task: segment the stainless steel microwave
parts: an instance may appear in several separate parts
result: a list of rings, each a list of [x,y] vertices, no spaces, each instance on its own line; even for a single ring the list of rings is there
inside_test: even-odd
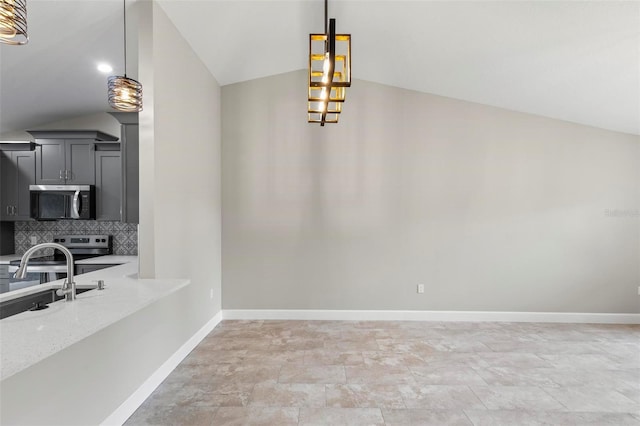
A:
[[[94,185],[30,185],[30,216],[37,220],[80,219],[96,219],[96,205],[95,189]]]

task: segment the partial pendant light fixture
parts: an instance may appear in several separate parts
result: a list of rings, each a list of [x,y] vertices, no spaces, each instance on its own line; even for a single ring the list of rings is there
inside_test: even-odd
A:
[[[27,24],[27,17],[26,0],[0,0],[0,42],[12,45],[23,45],[28,43]]]
[[[351,34],[336,34],[336,19],[328,19],[328,0],[325,0],[325,34],[309,34],[309,72],[308,95],[308,123],[319,123],[323,126],[327,123],[337,123],[346,95],[346,88],[351,86]]]
[[[127,77],[126,72],[127,64],[126,45],[126,0],[123,0],[124,20],[123,18],[124,36],[124,76],[112,76],[108,77],[108,101],[110,106],[117,110],[125,112],[137,112],[142,110],[142,85],[137,81]]]

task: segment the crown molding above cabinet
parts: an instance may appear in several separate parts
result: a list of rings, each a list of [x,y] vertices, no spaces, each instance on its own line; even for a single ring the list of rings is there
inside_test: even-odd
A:
[[[112,142],[120,140],[119,138],[100,131],[84,130],[26,130],[26,132],[32,135],[36,139],[91,139],[97,141],[108,141]]]
[[[36,143],[29,141],[0,141],[0,151],[34,151],[36,147]]]

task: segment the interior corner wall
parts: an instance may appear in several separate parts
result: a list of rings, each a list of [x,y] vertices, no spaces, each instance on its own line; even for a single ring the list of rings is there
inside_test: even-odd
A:
[[[306,70],[226,86],[222,87],[223,201],[223,309],[432,310],[619,313],[640,313],[637,289],[640,279],[640,137],[362,81],[356,80],[348,91],[339,124],[322,127],[306,123]],[[425,284],[425,294],[416,294],[416,284]]]
[[[145,104],[140,116],[140,156],[141,194],[140,245],[141,276],[153,276],[157,278],[189,278],[192,283],[187,298],[181,307],[184,311],[184,327],[194,332],[221,310],[221,247],[220,150],[220,86],[178,31],[160,6],[154,2],[142,2],[142,6],[152,9],[152,38],[140,33],[140,77],[144,78]]]

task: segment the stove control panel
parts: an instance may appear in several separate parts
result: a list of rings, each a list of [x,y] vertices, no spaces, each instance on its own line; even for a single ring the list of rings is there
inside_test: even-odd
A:
[[[58,236],[54,236],[53,241],[54,243],[58,243],[68,248],[109,248],[111,245],[111,235],[60,235]]]

